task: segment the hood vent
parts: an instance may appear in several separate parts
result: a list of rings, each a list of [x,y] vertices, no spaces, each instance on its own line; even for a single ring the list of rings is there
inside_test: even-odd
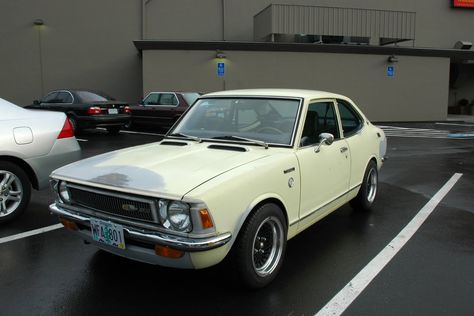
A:
[[[184,146],[188,145],[188,144],[184,142],[170,141],[164,141],[160,143],[160,145],[164,145],[177,146]]]
[[[248,150],[242,147],[233,146],[223,145],[211,145],[207,147],[210,149],[225,150],[241,152],[245,152]]]

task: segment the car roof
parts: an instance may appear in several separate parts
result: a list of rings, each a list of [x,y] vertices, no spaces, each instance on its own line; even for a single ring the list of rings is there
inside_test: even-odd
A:
[[[332,98],[349,99],[342,95],[324,91],[313,90],[295,89],[243,89],[241,90],[232,90],[209,93],[202,96],[203,98],[208,97],[217,97],[240,96],[245,96],[274,97],[284,97],[313,99]]]

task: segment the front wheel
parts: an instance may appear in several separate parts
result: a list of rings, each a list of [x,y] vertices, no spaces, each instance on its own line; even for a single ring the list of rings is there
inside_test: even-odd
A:
[[[370,161],[366,169],[361,187],[358,194],[354,199],[350,201],[351,206],[356,210],[369,211],[375,199],[377,191],[378,183],[378,175],[376,163],[374,161]]]
[[[25,172],[17,165],[7,161],[0,161],[0,223],[9,221],[15,218],[24,212],[29,202],[31,194],[31,185]]]
[[[269,203],[262,206],[255,212],[251,214],[244,225],[236,242],[235,257],[235,263],[244,284],[252,288],[260,288],[265,286],[271,282],[276,276],[281,268],[286,248],[287,230],[286,221],[281,209],[277,205]]]

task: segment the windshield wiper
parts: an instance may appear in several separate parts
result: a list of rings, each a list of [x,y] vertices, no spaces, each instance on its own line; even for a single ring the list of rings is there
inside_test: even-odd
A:
[[[192,140],[197,142],[200,143],[202,142],[202,139],[198,137],[184,134],[182,133],[173,133],[165,136],[166,137],[170,136],[179,137],[183,137],[189,140]]]
[[[217,139],[236,140],[240,140],[252,143],[258,145],[263,146],[266,150],[269,147],[267,143],[263,141],[252,139],[242,137],[233,135],[226,135],[224,136],[219,136],[213,137],[213,139]]]

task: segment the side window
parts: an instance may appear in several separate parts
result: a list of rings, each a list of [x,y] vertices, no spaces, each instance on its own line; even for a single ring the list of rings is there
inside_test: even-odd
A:
[[[66,92],[59,92],[55,99],[57,103],[72,103],[72,97],[70,93]]]
[[[333,102],[316,102],[310,104],[307,112],[301,140],[301,146],[306,146],[316,144],[319,142],[319,135],[322,133],[331,133],[336,140],[340,137],[335,113],[334,104]]]
[[[58,95],[58,92],[54,91],[56,92],[52,92],[46,95],[41,101],[41,103],[54,103],[57,95]]]
[[[145,99],[144,98],[143,105],[147,106],[152,105],[157,105],[160,94],[156,93],[151,93],[153,94],[149,94]]]
[[[362,119],[352,106],[346,102],[338,99],[338,109],[340,114],[343,131],[346,138],[354,134],[361,128],[363,123]]]
[[[175,95],[176,94],[168,93],[162,93],[159,100],[159,105],[177,105],[178,103],[178,101]]]

